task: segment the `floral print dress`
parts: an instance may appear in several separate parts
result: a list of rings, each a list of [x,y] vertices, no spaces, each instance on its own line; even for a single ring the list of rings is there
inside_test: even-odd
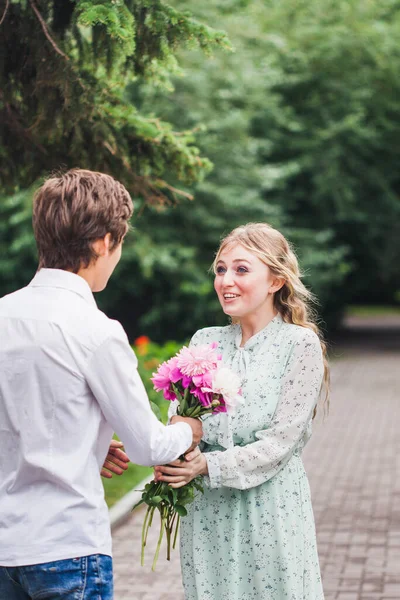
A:
[[[209,477],[204,477],[205,489],[188,508],[188,515],[181,520],[181,560],[185,600],[323,600],[323,596],[309,486],[300,454],[311,433],[311,423],[323,376],[323,363],[320,343],[315,333],[309,329],[285,323],[278,314],[269,324],[241,346],[241,325],[201,329],[193,336],[191,346],[217,341],[225,363],[241,376],[244,401],[233,416],[218,414],[204,417],[202,449],[207,458]],[[175,408],[172,402],[171,415]]]

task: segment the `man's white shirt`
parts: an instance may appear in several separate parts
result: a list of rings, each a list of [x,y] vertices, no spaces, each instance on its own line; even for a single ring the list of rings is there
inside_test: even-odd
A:
[[[190,426],[183,422],[165,428],[151,412],[145,389],[137,371],[137,359],[129,344],[122,326],[97,309],[93,295],[86,281],[78,275],[58,269],[41,269],[27,287],[0,299],[0,566],[16,566],[41,563],[99,553],[111,556],[111,539],[108,512],[104,497],[100,473],[114,431],[119,435],[132,462],[147,465],[164,464],[174,460],[191,446],[192,434]]]

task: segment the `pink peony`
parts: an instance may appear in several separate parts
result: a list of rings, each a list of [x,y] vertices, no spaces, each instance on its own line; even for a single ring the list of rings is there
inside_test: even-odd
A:
[[[191,377],[205,373],[216,368],[218,359],[218,355],[215,350],[217,346],[215,342],[209,345],[202,345],[191,348],[183,347],[178,354],[178,367],[183,374]]]
[[[150,379],[153,383],[155,390],[158,391],[168,390],[170,387],[170,382],[175,383],[181,380],[183,376],[181,372],[178,367],[178,361],[177,357],[173,357],[160,365],[156,373],[153,373],[153,377]]]
[[[200,375],[196,375],[192,378],[193,382],[193,383],[197,388],[201,388],[203,392],[204,391],[210,391],[210,389],[212,385],[212,375],[213,371],[209,371],[205,373]],[[202,388],[207,388],[209,389],[205,390]]]
[[[177,398],[176,394],[169,389],[164,389],[163,391],[163,395],[166,400],[171,401],[176,400]]]
[[[169,378],[171,382],[175,383],[181,380],[183,375],[178,366],[178,357],[174,357],[167,361],[167,364],[170,369],[170,371]]]
[[[188,387],[189,387],[192,382],[192,378],[186,375],[183,375],[182,378],[181,384],[184,389]]]
[[[171,369],[167,362],[163,362],[158,368],[157,372],[153,373],[153,377],[151,379],[152,382],[156,391],[162,391],[166,389],[169,389],[170,385],[170,375]]]
[[[212,403],[213,397],[212,393],[204,392],[199,388],[194,388],[191,392],[198,400],[200,404],[206,408],[210,408]]]

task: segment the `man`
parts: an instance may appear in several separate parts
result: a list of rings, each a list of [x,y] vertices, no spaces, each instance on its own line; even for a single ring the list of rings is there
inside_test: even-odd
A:
[[[56,599],[112,600],[111,534],[100,474],[114,430],[121,438],[132,461],[145,465],[167,464],[198,443],[202,432],[198,420],[178,418],[178,422],[165,428],[151,412],[146,393],[137,371],[137,361],[121,325],[97,309],[92,293],[104,289],[121,256],[122,243],[133,208],[131,198],[123,186],[108,175],[75,169],[47,180],[34,198],[33,225],[39,256],[39,271],[28,286],[0,299],[0,600]]]

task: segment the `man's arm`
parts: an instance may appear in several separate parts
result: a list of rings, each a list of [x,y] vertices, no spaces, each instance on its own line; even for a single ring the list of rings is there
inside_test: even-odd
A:
[[[128,455],[133,462],[144,465],[154,465],[168,463],[199,443],[202,433],[201,421],[190,419],[167,427],[160,423],[151,410],[146,392],[137,370],[137,359],[129,344],[125,333],[119,323],[113,322],[115,334],[110,336],[96,351],[91,358],[85,372],[86,379],[91,390],[98,402],[107,421],[123,441]]]

